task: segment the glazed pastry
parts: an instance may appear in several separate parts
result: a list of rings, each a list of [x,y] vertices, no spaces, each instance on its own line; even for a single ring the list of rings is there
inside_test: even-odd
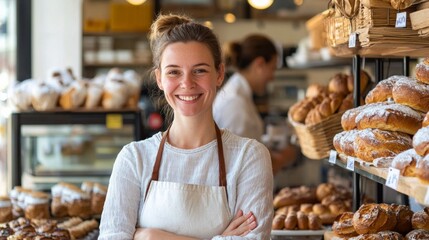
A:
[[[29,219],[46,219],[50,217],[49,206],[49,196],[46,194],[42,192],[31,192],[26,196],[25,201],[25,217]]]
[[[102,97],[102,101],[101,103],[104,108],[109,109],[119,109],[123,107],[126,103],[128,99],[128,86],[123,78],[121,71],[115,68],[110,70],[106,77],[106,80],[104,86],[104,92]]]
[[[82,218],[88,217],[91,213],[91,200],[90,195],[89,195],[85,192],[79,188],[73,185],[74,186],[68,186],[63,189],[62,196],[62,201],[67,207],[68,215],[74,217],[84,217]]]
[[[56,107],[57,107],[58,102],[59,94],[55,89],[45,83],[37,83],[32,87],[31,94],[32,107],[36,110],[39,111],[45,111],[52,110]]]
[[[68,215],[67,208],[67,207],[62,201],[62,194],[63,190],[66,185],[65,184],[60,182],[52,187],[51,190],[52,197],[51,206],[51,212],[53,216],[58,217],[64,217]]]
[[[140,98],[142,78],[133,70],[128,70],[123,73],[124,80],[128,86],[128,99],[126,105],[128,107],[134,108],[137,107]]]
[[[420,182],[421,182],[424,184],[429,184],[429,154],[422,159],[422,160],[417,163],[416,168],[416,175]]]

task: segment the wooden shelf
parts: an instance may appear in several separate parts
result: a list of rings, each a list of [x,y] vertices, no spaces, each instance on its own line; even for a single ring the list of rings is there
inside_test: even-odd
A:
[[[418,178],[412,177],[408,177],[400,176],[398,182],[398,186],[396,191],[414,198],[420,204],[425,206],[429,206],[429,201],[425,199],[429,186],[420,182]],[[355,158],[354,167],[354,172],[379,183],[385,185],[388,174],[389,168],[378,168],[363,162],[362,160]],[[343,168],[348,170],[347,165],[347,156],[340,154],[337,158],[335,165]]]

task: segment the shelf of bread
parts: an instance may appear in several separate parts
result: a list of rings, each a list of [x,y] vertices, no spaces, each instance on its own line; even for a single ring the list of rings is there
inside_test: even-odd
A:
[[[313,84],[308,87],[306,91],[306,97],[302,100],[294,104],[290,109],[288,113],[288,120],[294,128],[299,140],[302,153],[307,157],[311,159],[319,160],[327,157],[329,150],[333,148],[332,140],[335,135],[342,130],[341,123],[341,117],[344,112],[353,107],[353,78],[351,74],[337,73],[329,82],[327,87],[319,84]],[[360,84],[360,88],[362,92],[366,89],[370,81],[369,76],[366,72],[362,71]]]
[[[136,72],[132,70],[123,71],[119,68],[113,68],[106,74],[99,75],[92,79],[77,78],[69,67],[64,69],[55,69],[49,72],[47,78],[42,80],[28,79],[10,87],[8,93],[8,101],[13,110],[18,112],[35,111],[55,112],[56,111],[121,111],[136,110],[140,96],[142,81],[142,77]]]
[[[346,211],[350,211],[352,202],[350,189],[349,189],[329,183],[322,183],[315,187],[304,186],[296,187],[286,187],[282,189],[275,195],[273,205],[275,212],[272,225],[271,236],[323,236],[323,233],[330,230],[330,226],[338,215]]]
[[[107,186],[94,182],[85,182],[79,187],[71,183],[59,182],[51,188],[51,194],[17,186],[13,188],[8,196],[0,196],[0,228],[1,236],[10,239],[25,239],[22,237],[31,237],[31,239],[55,239],[96,239],[98,236],[98,219],[102,211],[107,191]]]
[[[325,232],[324,239],[335,240],[349,239],[350,240],[375,239],[387,239],[391,240],[406,239],[429,239],[429,208],[419,211],[413,212],[409,206],[403,205],[380,203],[381,204],[371,203],[365,203],[355,212],[344,212],[335,220],[332,226],[332,231]]]

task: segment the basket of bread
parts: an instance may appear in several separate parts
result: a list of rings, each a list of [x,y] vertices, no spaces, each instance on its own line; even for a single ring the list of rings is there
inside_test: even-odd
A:
[[[293,127],[299,140],[302,153],[308,158],[317,160],[325,158],[329,155],[329,151],[333,148],[332,140],[335,135],[342,131],[341,121],[341,117],[344,112],[353,107],[353,78],[350,74],[338,73],[329,81],[328,86],[324,86],[317,84],[311,84],[307,89],[305,98],[292,106],[288,113],[288,120]],[[361,74],[360,89],[363,94],[370,81],[370,77],[366,72],[362,70]]]

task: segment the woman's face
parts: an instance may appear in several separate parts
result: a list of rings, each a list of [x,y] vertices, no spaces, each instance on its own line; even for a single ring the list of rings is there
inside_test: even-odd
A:
[[[164,94],[169,104],[174,110],[175,115],[180,114],[186,116],[194,116],[205,113],[211,114],[212,104],[216,95],[216,90],[221,84],[223,80],[223,75],[224,67],[220,65],[220,69],[218,72],[214,65],[214,60],[210,50],[205,44],[193,41],[191,42],[179,42],[168,45],[163,52],[160,66],[155,72],[157,83],[160,89],[164,91]]]
[[[258,79],[260,80],[256,81],[257,86],[252,90],[258,95],[263,95],[265,92],[267,84],[274,79],[274,75],[277,68],[277,55],[274,55],[269,62],[265,61],[261,56],[259,59],[258,70],[256,74]]]

